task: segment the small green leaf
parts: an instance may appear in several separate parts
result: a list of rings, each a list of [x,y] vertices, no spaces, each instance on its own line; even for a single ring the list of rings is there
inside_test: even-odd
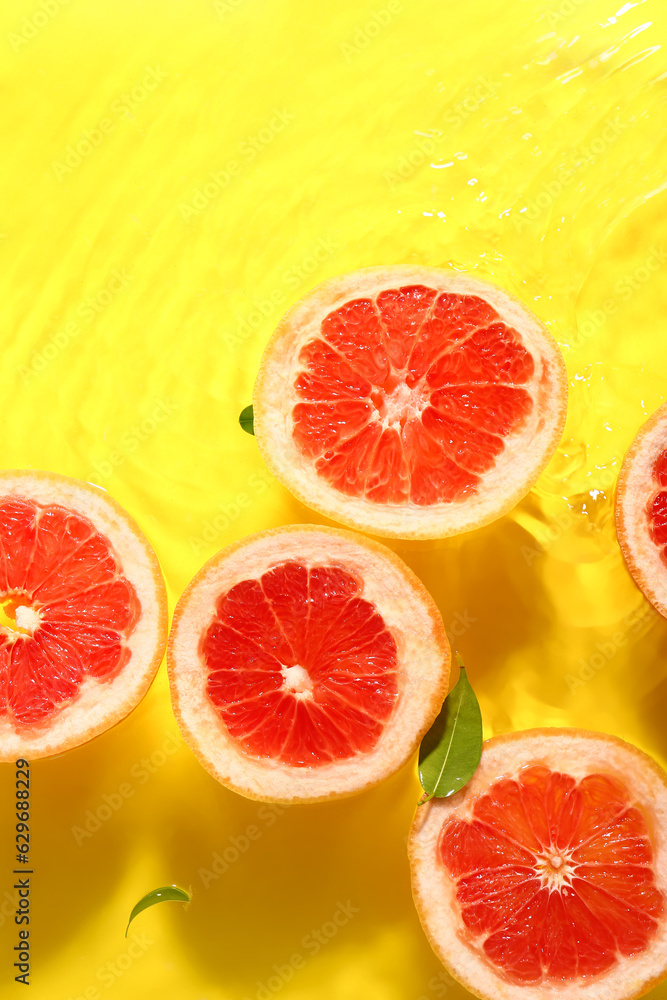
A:
[[[189,903],[191,898],[190,894],[177,886],[172,885],[170,886],[164,886],[153,890],[146,894],[134,907],[131,912],[125,934],[126,938],[131,923],[138,914],[147,908],[160,902],[169,901],[178,901]]]
[[[481,714],[478,701],[470,684],[461,658],[457,655],[461,671],[458,682],[447,697],[440,712],[433,725],[422,741],[419,754],[419,768],[420,780],[426,794],[419,801],[420,805],[434,797],[447,797],[458,791],[470,780],[480,761],[483,743]]]
[[[253,406],[251,403],[241,411],[239,418],[239,422],[243,430],[252,435],[254,435],[254,415]]]

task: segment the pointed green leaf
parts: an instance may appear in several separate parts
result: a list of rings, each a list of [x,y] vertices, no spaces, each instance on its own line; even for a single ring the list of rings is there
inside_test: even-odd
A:
[[[239,422],[243,430],[252,435],[254,435],[254,413],[253,406],[251,403],[241,411],[239,418]]]
[[[131,923],[138,914],[147,908],[160,902],[169,901],[179,901],[189,903],[191,898],[189,893],[182,889],[173,885],[161,887],[153,890],[146,894],[134,907],[131,912],[125,934],[126,938]]]
[[[470,684],[463,664],[459,656],[461,670],[459,680],[447,697],[440,712],[433,725],[422,741],[419,754],[419,768],[420,780],[425,793],[418,804],[422,804],[433,797],[447,797],[458,791],[470,780],[480,761],[482,749],[482,719],[478,701]]]

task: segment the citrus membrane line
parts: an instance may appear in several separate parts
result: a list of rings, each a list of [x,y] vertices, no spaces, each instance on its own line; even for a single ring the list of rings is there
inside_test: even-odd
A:
[[[430,374],[439,361],[463,348],[475,336],[491,329],[501,323],[512,333],[519,332],[503,321],[498,313],[494,310],[495,316],[491,322],[471,328],[464,334],[444,343],[436,354],[429,359],[428,366],[415,382],[428,382]],[[396,368],[391,360],[391,354],[387,340],[387,329],[380,315],[376,308],[376,317],[382,329],[384,349],[388,366],[397,373],[408,373],[416,349],[421,346],[421,341],[426,325],[433,317],[433,313],[439,297],[437,295],[427,315],[425,315],[415,336],[409,355],[400,369]],[[321,329],[315,340],[320,339],[343,362],[352,368],[355,373],[372,387],[373,381],[370,377],[359,370],[358,360],[347,356],[344,350],[333,342],[328,334]],[[484,380],[475,380],[467,383],[445,383],[445,385],[495,385],[499,382]],[[501,384],[519,388],[524,386],[503,380]],[[335,402],[340,396],[333,399],[322,399],[321,401]]]
[[[418,285],[381,292],[375,303],[369,298],[354,299],[323,317],[319,334],[302,347],[298,357],[302,368],[293,386],[301,402],[294,407],[292,439],[301,453],[315,462],[314,470],[340,492],[387,503],[452,501],[476,490],[482,474],[488,472],[505,446],[505,438],[523,428],[530,396],[526,389],[509,388],[507,381],[516,382],[517,362],[524,371],[524,384],[534,372],[534,360],[513,324],[506,323],[489,303],[477,296],[447,295]],[[526,398],[497,400],[504,411],[495,434],[469,415],[488,406],[489,399],[462,398],[456,386],[461,378],[476,381],[476,374],[482,375],[481,392],[526,393]],[[397,311],[408,309],[408,329],[401,328]],[[437,477],[427,471],[439,459],[445,463]],[[410,293],[423,301],[405,302]],[[423,310],[426,298],[432,308]]]
[[[578,781],[564,771],[536,763],[511,780],[500,773],[474,802],[472,816],[455,815],[440,829],[438,851],[441,862],[457,885],[456,894],[466,932],[477,948],[515,984],[570,980],[578,976],[594,976],[611,969],[621,956],[629,957],[643,952],[654,938],[664,907],[664,894],[656,883],[652,847],[647,820],[627,786],[611,776],[594,771]]]
[[[584,848],[615,824],[627,813],[630,808],[637,808],[637,804],[630,803],[624,807],[622,807],[602,824],[594,829],[592,833],[584,839],[577,842],[576,849]],[[537,860],[537,855],[532,849],[528,848],[515,837],[505,830],[500,835],[491,824],[482,819],[477,818],[476,822],[496,836],[500,836],[510,844],[513,844],[528,852]],[[539,834],[535,829],[530,816],[524,809],[523,814],[535,838],[539,840]],[[586,861],[586,866],[605,867],[605,861]],[[498,868],[505,867],[514,867],[510,864],[506,866],[498,866]]]
[[[291,558],[278,564],[273,561],[258,577],[237,583],[218,598],[214,620],[209,622],[197,654],[207,674],[206,689],[208,698],[232,739],[238,740],[242,750],[261,758],[271,758],[300,767],[319,765],[372,750],[391,715],[398,693],[395,640],[373,604],[360,596],[364,589],[356,573],[337,564],[311,565],[311,561]]]
[[[225,628],[239,636],[246,642],[251,643],[267,657],[274,661],[280,669],[283,665],[278,656],[273,652],[266,650],[262,644],[260,637],[253,637],[231,623],[228,616],[223,623]],[[293,642],[285,632],[284,624],[277,613],[271,598],[266,592],[260,579],[259,586],[266,605],[272,616],[276,626],[295,661],[298,659]],[[336,616],[328,619],[327,626],[330,633],[338,625],[342,617],[348,613],[348,607],[344,603]],[[365,618],[357,622],[357,629],[350,633],[350,637],[362,633],[364,626],[372,619],[374,612],[370,603]],[[307,632],[311,619],[312,607],[310,581],[309,579],[307,599],[308,606],[304,628]],[[362,652],[368,647],[373,645],[374,639],[370,637],[364,641],[355,643],[356,652]],[[340,672],[335,670],[331,673],[338,674],[343,678],[349,676],[347,671]],[[266,673],[266,668],[257,672]]]
[[[494,324],[487,324],[470,330],[462,337],[451,343],[446,344],[437,355],[432,358],[428,370],[416,381],[426,381],[430,370],[444,357],[463,347],[474,335],[489,329]],[[324,332],[320,331],[318,336],[342,361],[351,366],[359,376],[372,384],[371,380],[356,368],[354,361],[347,357],[343,351],[333,343]],[[426,325],[432,317],[432,310],[424,319],[416,335],[408,357],[401,371],[408,372],[415,350],[419,345]],[[377,317],[383,329],[385,351],[387,355],[387,363],[391,365],[386,337],[387,331],[378,313]],[[496,384],[494,383],[482,382],[473,384]],[[494,323],[499,321],[498,316]]]

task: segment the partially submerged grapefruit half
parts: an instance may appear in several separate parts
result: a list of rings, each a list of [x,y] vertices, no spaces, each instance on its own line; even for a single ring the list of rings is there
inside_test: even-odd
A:
[[[51,756],[81,744],[116,724],[136,706],[148,688],[163,656],[167,630],[165,589],[157,558],[138,526],[127,513],[100,488],[52,473],[32,471],[0,471],[0,760]]]
[[[566,413],[567,381],[562,354],[544,327],[523,305],[496,286],[453,271],[423,267],[374,267],[332,279],[309,292],[282,320],[264,352],[253,395],[255,435],[268,466],[299,500],[334,520],[374,534],[404,538],[441,538],[489,523],[511,509],[531,488],[553,453],[561,436]]]
[[[298,525],[270,530],[244,539],[213,556],[187,588],[176,607],[168,648],[168,665],[174,710],[185,738],[203,765],[222,783],[248,797],[283,802],[315,801],[355,793],[388,777],[407,761],[436,717],[447,690],[450,652],[442,621],[433,600],[410,569],[388,548],[347,531]]]
[[[411,836],[410,853],[414,897],[421,921],[434,949],[453,976],[475,995],[486,1000],[537,1000],[544,997],[585,1000],[628,1000],[642,995],[667,975],[667,775],[645,753],[611,736],[574,729],[540,729],[496,737],[485,743],[480,766],[466,788],[447,799],[436,799],[418,809]]]
[[[618,538],[626,562],[635,581],[647,598],[663,616],[667,616],[667,404],[663,404],[639,431],[624,460],[617,487],[616,520]]]

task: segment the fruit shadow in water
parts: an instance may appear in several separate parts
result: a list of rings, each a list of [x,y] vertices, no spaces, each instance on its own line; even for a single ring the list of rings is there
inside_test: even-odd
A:
[[[467,665],[471,682],[483,684],[489,698],[496,703],[498,713],[493,723],[497,732],[512,728],[512,719],[502,717],[502,691],[516,683],[511,661],[523,649],[539,649],[554,622],[554,611],[545,589],[541,573],[543,562],[535,538],[518,523],[513,514],[521,512],[540,515],[538,500],[530,493],[513,511],[484,527],[445,539],[419,540],[402,540],[373,536],[375,540],[395,551],[419,577],[438,605],[453,650],[459,650]],[[283,496],[276,506],[273,526],[290,523],[319,524],[338,528],[342,526],[317,514],[283,489]]]
[[[410,922],[418,943],[422,934],[411,901],[407,855],[407,836],[420,790],[413,761],[376,788],[347,799],[285,807],[248,800],[219,785],[193,759],[183,786],[189,788],[189,798],[156,818],[155,837],[166,871],[175,873],[183,885],[192,885],[193,899],[187,911],[172,910],[179,939],[190,954],[192,967],[209,976],[211,984],[234,995],[255,997],[258,983],[264,983],[295,954],[303,957],[303,965],[294,973],[304,989],[312,976],[316,986],[320,960],[337,964],[337,953],[363,966],[371,943],[389,926]],[[404,969],[405,981],[396,995],[411,996],[410,969]]]
[[[50,759],[37,760],[31,763],[31,865],[37,874],[39,891],[33,892],[33,918],[35,943],[43,961],[58,953],[67,942],[75,939],[81,926],[97,920],[106,900],[115,895],[132,850],[133,831],[137,825],[129,820],[135,804],[131,798],[126,801],[118,793],[119,785],[129,781],[129,772],[134,762],[154,749],[147,721],[151,712],[150,693],[131,715],[87,744]]]
[[[440,610],[452,649],[461,653],[473,683],[481,683],[490,699],[500,696],[506,685],[515,683],[511,662],[521,650],[539,647],[553,619],[553,612],[539,572],[539,561],[530,564],[521,554],[527,543],[535,544],[532,538],[511,516],[506,516],[485,527],[447,539],[415,542],[389,542],[390,546],[413,570],[433,597]]]
[[[656,676],[657,672],[664,673],[664,665],[667,660],[667,620],[659,618],[652,629],[636,643],[632,650],[632,662],[629,666],[628,688],[632,685],[632,677],[636,676],[637,666],[644,665],[652,678],[644,688],[645,692],[638,703],[638,717],[641,732],[646,734],[645,747],[649,753],[656,752],[662,754],[662,767],[667,767],[667,729],[665,725],[667,714],[667,678],[663,676],[659,680]]]

